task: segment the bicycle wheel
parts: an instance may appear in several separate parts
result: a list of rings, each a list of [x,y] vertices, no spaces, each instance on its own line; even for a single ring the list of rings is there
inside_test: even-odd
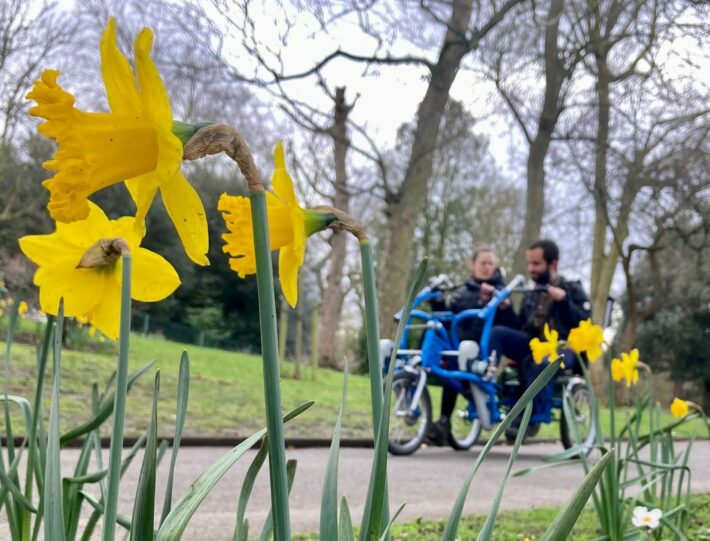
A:
[[[468,402],[465,397],[459,394],[457,397],[455,407],[452,415],[450,419],[450,431],[448,435],[448,443],[453,449],[464,451],[470,449],[476,442],[480,435],[482,426],[479,419],[468,420]]]
[[[414,374],[402,372],[393,376],[388,449],[394,455],[410,455],[418,449],[424,440],[432,419],[431,401],[427,388],[423,389],[418,405],[414,412],[410,412],[410,404],[415,393],[418,377]]]
[[[573,418],[568,420],[563,407],[560,419],[560,434],[563,446],[568,449],[574,446],[579,442],[583,449],[585,454],[589,453],[595,441],[595,426],[594,411],[590,402],[590,395],[591,391],[586,384],[587,383],[579,382],[574,384],[568,392],[569,394],[568,400],[572,410]]]

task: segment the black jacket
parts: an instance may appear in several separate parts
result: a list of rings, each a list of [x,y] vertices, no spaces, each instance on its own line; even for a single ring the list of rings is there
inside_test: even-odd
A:
[[[591,317],[591,304],[579,281],[566,281],[563,276],[558,276],[556,282],[549,284],[566,290],[567,294],[563,301],[552,301],[547,293],[543,291],[534,291],[525,293],[522,301],[518,318],[519,327],[532,338],[543,338],[544,323],[548,323],[549,327],[559,333],[559,339],[566,339],[571,329],[577,327],[580,322]]]
[[[483,282],[500,289],[505,286],[502,275],[497,271],[489,280],[480,281],[471,277],[463,285],[456,289],[446,303],[446,308],[454,313],[458,313],[468,309],[482,309],[490,300],[482,300],[480,293],[480,287]],[[484,322],[478,318],[470,318],[461,322],[458,327],[458,340],[471,340],[480,341]],[[504,309],[499,308],[495,316],[494,325],[515,326],[517,321],[514,311],[508,307]]]

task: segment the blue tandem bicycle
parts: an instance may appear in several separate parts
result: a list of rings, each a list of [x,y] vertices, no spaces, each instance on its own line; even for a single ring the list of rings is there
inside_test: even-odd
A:
[[[432,420],[432,402],[428,387],[434,385],[451,384],[457,391],[456,407],[450,420],[451,426],[448,443],[455,450],[468,450],[476,443],[483,429],[489,430],[504,417],[522,394],[517,365],[490,358],[489,342],[495,314],[501,303],[514,292],[530,291],[522,288],[525,278],[519,274],[503,288],[495,291],[487,305],[480,309],[471,309],[457,313],[437,311],[429,312],[418,308],[425,302],[442,298],[445,291],[454,288],[445,277],[431,280],[417,295],[401,341],[396,352],[388,450],[394,455],[408,455],[414,453],[424,442]],[[590,390],[578,367],[561,369],[555,378],[552,408],[559,411],[560,438],[565,448],[570,448],[578,442],[586,450],[591,449],[595,436],[593,413],[589,400]],[[462,321],[477,317],[484,320],[480,343],[467,340],[459,341],[457,331]],[[385,373],[394,348],[393,340],[383,339],[380,343],[380,361]],[[567,411],[572,412],[573,419],[566,419],[563,403],[565,399],[570,406]],[[418,338],[419,348],[407,347]]]

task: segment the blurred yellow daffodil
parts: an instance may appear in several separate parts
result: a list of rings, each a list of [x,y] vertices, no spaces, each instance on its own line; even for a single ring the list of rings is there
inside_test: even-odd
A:
[[[679,397],[675,397],[670,406],[670,410],[673,416],[677,418],[683,418],[687,416],[689,412],[689,406],[688,402],[678,398]]]
[[[162,80],[150,56],[154,33],[148,28],[143,29],[135,39],[135,73],[117,45],[115,23],[113,17],[108,23],[101,40],[101,68],[111,113],[85,112],[74,107],[75,98],[57,83],[59,71],[45,70],[27,97],[38,103],[29,113],[47,120],[38,127],[40,133],[55,140],[58,146],[54,159],[45,163],[45,167],[57,173],[43,184],[50,192],[49,212],[56,221],[67,223],[85,219],[89,214],[88,196],[103,188],[124,181],[136,204],[135,230],[142,237],[145,233],[145,217],[158,189],[189,257],[199,265],[207,265],[208,235],[205,211],[199,196],[180,171],[183,151],[182,141],[171,132],[173,122],[170,102]]]
[[[290,306],[295,307],[298,299],[298,272],[304,260],[307,237],[323,229],[336,218],[332,214],[314,210],[301,208],[296,198],[292,180],[286,168],[283,146],[280,140],[274,151],[275,170],[272,177],[273,193],[266,192],[267,215],[268,217],[270,250],[279,250],[279,277],[283,294]],[[256,264],[250,201],[248,197],[222,194],[219,200],[218,209],[222,212],[228,232],[221,236],[225,241],[224,252],[230,255],[230,266],[241,278],[256,273]]]
[[[23,316],[29,311],[29,307],[25,301],[21,301],[19,304],[18,309],[18,313],[22,316]]]
[[[89,201],[89,214],[85,220],[64,224],[58,221],[55,233],[22,237],[19,241],[21,249],[27,257],[39,266],[34,277],[34,283],[40,288],[39,297],[41,309],[48,314],[57,315],[60,299],[64,298],[64,312],[66,317],[75,317],[94,326],[113,339],[117,339],[119,331],[120,297],[122,269],[121,251],[127,248],[132,256],[131,298],[139,301],[154,302],[166,298],[179,286],[180,280],[174,268],[163,257],[140,246],[141,238],[135,231],[134,218],[126,217],[110,221],[99,207]]]
[[[639,377],[638,368],[639,350],[635,348],[629,353],[622,353],[621,358],[622,359],[616,358],[612,360],[611,368],[612,378],[617,382],[625,380],[626,386],[630,387],[638,382]]]
[[[545,324],[544,329],[544,336],[546,341],[542,342],[537,337],[532,339],[529,344],[532,352],[534,362],[539,365],[547,356],[551,361],[557,357],[558,338],[559,336],[557,330],[550,330],[548,324]]]
[[[591,320],[581,321],[579,326],[571,330],[567,339],[568,344],[572,350],[579,354],[586,352],[589,362],[594,362],[602,355],[603,331],[601,327],[593,324]]]

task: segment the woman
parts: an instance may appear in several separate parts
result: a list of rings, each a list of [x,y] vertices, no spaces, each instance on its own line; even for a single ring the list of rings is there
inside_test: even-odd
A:
[[[449,300],[445,302],[445,308],[455,313],[470,309],[481,309],[491,300],[494,291],[505,286],[502,275],[498,267],[497,259],[493,247],[489,245],[481,245],[475,249],[470,262],[471,275],[464,284],[455,291]],[[439,420],[433,424],[428,434],[429,441],[436,445],[445,445],[450,428],[450,419],[456,403],[457,391],[453,386],[444,383],[442,392],[441,413]],[[458,337],[460,341],[467,340],[480,341],[483,328],[483,320],[478,318],[470,318],[462,321],[458,328]],[[500,306],[495,316],[494,325],[515,326],[516,318],[507,298]],[[453,359],[454,367],[452,363],[451,369],[458,369],[457,360]]]

